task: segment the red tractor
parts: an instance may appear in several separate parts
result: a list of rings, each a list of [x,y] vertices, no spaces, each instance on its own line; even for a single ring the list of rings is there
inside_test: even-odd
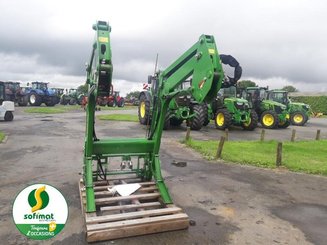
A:
[[[125,100],[122,96],[121,98],[119,91],[115,91],[113,90],[113,86],[111,85],[110,91],[110,95],[108,96],[102,97],[98,97],[97,100],[97,104],[100,106],[104,106],[106,105],[110,107],[116,107],[116,106],[120,107],[124,107],[125,103]]]
[[[119,91],[112,91],[111,95],[108,97],[107,98],[107,105],[111,107],[115,107],[116,106],[120,107],[124,107],[125,103],[125,99],[124,98],[120,96]]]

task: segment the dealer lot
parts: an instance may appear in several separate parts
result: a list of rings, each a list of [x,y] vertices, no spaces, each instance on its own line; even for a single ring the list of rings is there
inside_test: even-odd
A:
[[[183,126],[164,132],[161,153],[163,173],[175,204],[183,208],[195,225],[186,230],[115,240],[114,244],[324,244],[327,239],[327,177],[295,173],[284,170],[272,170],[205,160],[197,153],[178,142],[185,137],[186,128]],[[23,108],[17,108],[13,122],[0,122],[0,129],[10,136],[5,143],[0,144],[0,221],[0,239],[11,244],[39,244],[40,242],[27,240],[16,228],[12,220],[11,211],[13,201],[18,192],[28,185],[35,183],[46,183],[57,187],[65,196],[69,206],[69,217],[65,229],[53,240],[44,243],[49,244],[86,244],[78,190],[78,181],[81,176],[85,121],[85,113],[81,111],[48,115],[24,113]],[[297,129],[297,139],[314,140],[317,128],[321,130],[321,138],[327,138],[327,120],[323,118],[311,119],[306,127],[292,127],[282,130],[266,130],[266,139],[290,140],[292,129]],[[133,122],[117,122],[96,120],[97,137],[145,137],[145,127]],[[259,140],[262,128],[258,128],[253,132],[249,132],[233,127],[229,133],[230,140]],[[191,136],[196,139],[219,139],[224,132],[216,130],[213,125],[198,131],[192,131]],[[138,110],[126,110],[124,111],[102,111],[97,114],[116,113],[129,113],[136,114]],[[174,160],[187,162],[187,166],[181,168],[170,164]]]

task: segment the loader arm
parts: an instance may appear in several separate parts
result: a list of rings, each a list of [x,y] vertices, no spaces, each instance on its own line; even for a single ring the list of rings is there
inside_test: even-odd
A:
[[[106,177],[108,176],[127,173],[128,174],[134,173],[143,180],[147,181],[154,179],[160,193],[161,199],[164,204],[171,204],[172,200],[162,177],[160,164],[159,153],[165,115],[167,111],[168,105],[172,98],[178,95],[185,94],[190,94],[198,103],[209,102],[215,98],[219,89],[221,88],[224,75],[217,48],[213,36],[206,35],[202,35],[196,43],[165,70],[158,73],[154,90],[153,103],[153,118],[150,130],[150,135],[146,138],[134,139],[119,139],[115,138],[107,139],[97,139],[94,126],[95,109],[97,96],[108,96],[112,87],[112,66],[109,34],[111,27],[105,22],[99,21],[92,27],[96,32],[95,40],[93,45],[90,62],[87,66],[87,84],[89,85],[87,110],[86,117],[86,128],[84,154],[83,176],[86,198],[86,212],[96,212],[96,206],[94,188],[94,182],[98,179],[100,168]],[[120,156],[125,160],[135,156],[143,160],[144,164],[142,168],[137,163],[137,167],[127,171],[103,172],[102,167],[102,163],[108,163],[108,158]],[[188,78],[192,78],[191,88],[186,89],[182,89],[180,85]],[[97,166],[95,171],[93,165]]]

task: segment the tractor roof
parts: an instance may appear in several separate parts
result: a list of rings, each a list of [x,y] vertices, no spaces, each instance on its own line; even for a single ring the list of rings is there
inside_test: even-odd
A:
[[[7,81],[3,83],[7,84],[21,84],[19,82]]]
[[[281,93],[287,93],[289,92],[284,90],[278,89],[274,89],[272,90],[267,91],[270,92],[275,92],[278,93],[276,92]]]

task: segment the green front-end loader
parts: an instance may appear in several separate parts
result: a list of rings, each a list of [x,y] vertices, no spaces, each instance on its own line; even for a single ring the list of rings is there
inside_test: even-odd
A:
[[[260,123],[263,127],[268,129],[281,128],[287,128],[290,124],[290,118],[289,113],[286,106],[278,102],[271,100],[267,99],[267,92],[268,88],[264,87],[248,87],[244,89],[241,89],[240,93],[242,98],[246,98],[254,109],[258,115]]]
[[[154,82],[151,100],[151,123],[148,129],[146,138],[98,138],[96,130],[95,109],[98,96],[109,96],[112,83],[112,76],[113,68],[109,35],[111,28],[107,22],[99,21],[92,27],[96,32],[95,40],[92,46],[92,51],[90,61],[87,65],[88,102],[86,106],[86,126],[82,178],[79,185],[82,209],[85,216],[87,241],[91,242],[103,240],[111,240],[123,237],[133,236],[188,228],[189,223],[188,216],[178,207],[174,205],[161,173],[160,151],[161,139],[168,109],[172,100],[177,97],[189,95],[200,105],[204,103],[211,103],[222,86],[224,75],[214,37],[209,35],[201,35],[198,41],[167,68],[163,71],[157,72]],[[182,88],[181,84],[192,77],[191,88]]]
[[[290,115],[290,120],[291,124],[298,126],[303,126],[309,120],[311,112],[311,109],[309,105],[304,103],[292,102],[289,97],[287,91],[283,90],[271,90],[267,91],[267,99],[272,100],[283,104],[286,105],[288,112]]]

